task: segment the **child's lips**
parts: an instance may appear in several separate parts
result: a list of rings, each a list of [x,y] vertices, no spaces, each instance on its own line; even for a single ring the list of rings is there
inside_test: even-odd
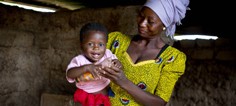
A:
[[[92,54],[94,58],[97,58],[101,55],[98,53],[92,53]]]

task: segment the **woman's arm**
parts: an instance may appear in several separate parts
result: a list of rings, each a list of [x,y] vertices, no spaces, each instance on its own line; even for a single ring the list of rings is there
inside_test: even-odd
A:
[[[90,73],[92,74],[94,79],[99,79],[100,77],[99,73],[97,72],[98,68],[107,67],[111,67],[112,63],[112,59],[110,58],[106,58],[106,59],[101,62],[102,63],[96,64],[90,64],[84,65],[77,67],[72,68],[67,71],[67,77],[73,79],[77,78],[81,81],[85,80],[85,81],[88,79],[84,79],[83,76],[84,73],[89,72],[88,74]]]
[[[164,100],[157,96],[144,91],[144,90],[141,89],[133,83],[124,75],[123,70],[120,69],[116,67],[112,66],[111,68],[103,68],[100,72],[102,73],[99,73],[105,77],[109,78],[111,80],[119,86],[130,94],[135,100],[137,102],[145,106],[165,106],[166,102]]]

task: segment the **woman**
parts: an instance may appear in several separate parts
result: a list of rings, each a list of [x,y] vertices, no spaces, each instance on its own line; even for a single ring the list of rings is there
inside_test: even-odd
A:
[[[119,106],[123,105],[134,106],[142,105],[149,106],[164,106],[169,100],[171,96],[175,84],[179,77],[183,74],[185,69],[186,55],[182,52],[171,46],[166,43],[162,38],[163,35],[173,38],[174,32],[175,34],[176,24],[180,24],[181,19],[185,17],[186,10],[189,3],[189,0],[148,0],[142,8],[139,14],[137,21],[139,34],[133,37],[125,35],[119,32],[113,32],[109,34],[109,40],[107,44],[107,48],[108,48],[116,55],[123,65],[123,70],[116,67],[104,68],[100,70],[100,74],[105,77],[110,79],[112,81],[111,86],[110,94],[114,94],[110,99],[113,106]]]

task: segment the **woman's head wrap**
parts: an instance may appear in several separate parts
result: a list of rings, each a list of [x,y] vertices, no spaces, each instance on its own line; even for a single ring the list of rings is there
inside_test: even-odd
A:
[[[147,0],[147,2],[143,5],[147,7],[148,7],[154,11],[159,17],[165,26],[166,28],[166,35],[171,37],[172,39],[176,29],[176,24],[179,25],[181,24],[181,20],[185,17],[186,11],[189,8],[187,7],[189,4],[189,0]]]

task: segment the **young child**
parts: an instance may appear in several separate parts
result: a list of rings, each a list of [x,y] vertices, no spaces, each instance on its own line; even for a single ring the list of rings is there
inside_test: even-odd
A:
[[[108,39],[107,34],[108,36],[108,32],[106,28],[102,25],[98,23],[88,23],[83,26],[80,31],[80,39],[82,54],[79,55],[73,58],[69,64],[66,71],[66,77],[69,83],[76,83],[76,87],[78,88],[74,94],[74,100],[75,102],[79,102],[84,106],[109,106],[111,105],[109,99],[107,91],[108,86],[110,82],[110,80],[106,78],[100,76],[97,71],[98,68],[111,67],[111,65],[113,65],[119,68],[123,67],[122,66],[115,55],[108,49],[106,49],[106,44]]]

